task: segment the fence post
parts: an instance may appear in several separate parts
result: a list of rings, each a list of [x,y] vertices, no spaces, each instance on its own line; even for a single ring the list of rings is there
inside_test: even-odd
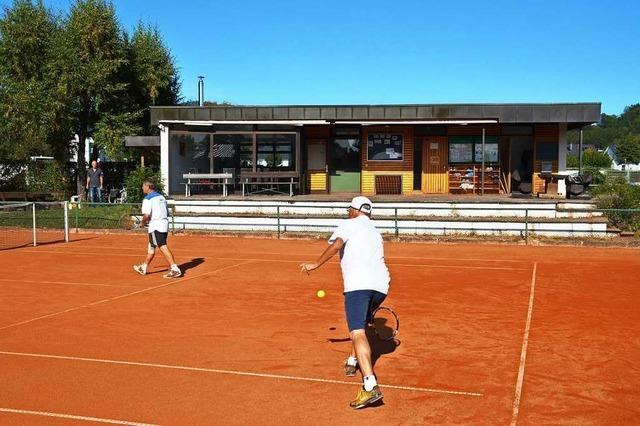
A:
[[[78,233],[79,233],[79,216],[80,202],[76,202],[75,205],[75,232]]]
[[[36,220],[36,206],[35,202],[33,203],[32,204],[32,216],[33,236],[33,246],[35,247],[37,244],[36,225],[37,227]]]
[[[395,236],[397,240],[399,238],[398,219],[398,207],[394,208],[395,229]]]
[[[525,244],[528,245],[528,209],[525,209]]]
[[[172,235],[173,234],[175,234],[175,205],[174,205],[171,210],[170,212],[171,218]]]
[[[65,242],[69,243],[69,220],[68,215],[69,203],[68,201],[64,201],[64,226]]]
[[[280,206],[276,206],[277,212],[277,236],[279,240],[281,235],[280,224]]]

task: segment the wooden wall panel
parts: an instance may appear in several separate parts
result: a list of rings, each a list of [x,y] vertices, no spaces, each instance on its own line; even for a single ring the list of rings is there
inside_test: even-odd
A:
[[[411,194],[413,191],[413,171],[405,171],[373,170],[363,170],[361,174],[361,190],[364,195],[375,195],[375,175],[402,175],[402,194]]]
[[[319,191],[327,191],[327,174],[323,172],[309,172],[307,175],[307,187],[310,191],[314,192]]]

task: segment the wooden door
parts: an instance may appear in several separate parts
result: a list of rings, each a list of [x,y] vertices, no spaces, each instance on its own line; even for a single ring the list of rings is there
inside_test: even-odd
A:
[[[422,192],[429,194],[445,194],[449,192],[448,177],[448,145],[447,138],[442,136],[433,136],[423,138],[422,151],[423,160],[422,185]]]
[[[327,156],[327,139],[309,139],[307,142],[307,183],[307,188],[309,193],[326,193],[328,189]]]

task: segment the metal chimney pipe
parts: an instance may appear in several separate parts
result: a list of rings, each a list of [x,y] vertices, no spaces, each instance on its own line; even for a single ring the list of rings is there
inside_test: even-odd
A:
[[[198,82],[198,104],[200,107],[204,106],[204,76],[198,76],[199,81]]]

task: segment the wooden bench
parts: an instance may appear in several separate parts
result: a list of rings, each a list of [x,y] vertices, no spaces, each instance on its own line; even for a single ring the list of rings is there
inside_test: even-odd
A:
[[[0,201],[29,201],[27,192],[0,192]]]
[[[294,186],[299,186],[300,182],[300,173],[296,172],[241,172],[240,179],[242,186],[242,190],[243,196],[267,192],[287,195],[286,193],[278,190],[278,186],[283,185],[288,185],[290,190],[288,194],[291,198],[294,194]],[[258,190],[249,192],[245,190],[247,186],[250,188],[255,186]],[[264,189],[259,189],[261,187]]]
[[[220,184],[222,185],[223,193],[223,197],[226,197],[228,193],[227,189],[227,185],[232,185],[233,183],[232,179],[233,175],[229,173],[216,173],[212,174],[208,173],[186,173],[182,176],[187,182],[182,183],[185,187],[185,197],[191,197],[191,186],[210,186]]]

